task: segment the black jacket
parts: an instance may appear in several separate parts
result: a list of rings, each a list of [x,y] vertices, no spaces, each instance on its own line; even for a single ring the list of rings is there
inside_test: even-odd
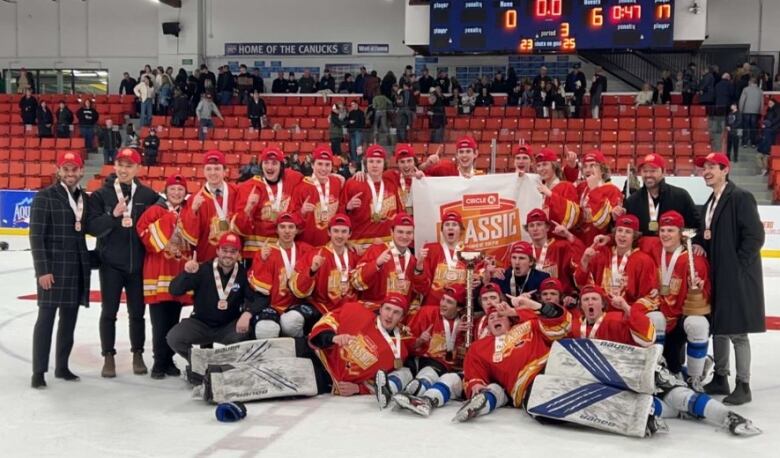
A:
[[[320,80],[318,87],[318,90],[322,91],[323,90],[329,90],[333,92],[336,92],[335,80],[333,76],[323,76]]]
[[[264,101],[261,97],[256,103],[254,98],[250,97],[247,103],[247,114],[250,119],[258,119],[267,114],[266,106]]]
[[[286,91],[286,85],[287,83],[285,79],[281,78],[277,78],[273,80],[272,85],[272,93],[285,93]]]
[[[348,130],[352,131],[365,128],[365,115],[363,111],[359,109],[355,110],[348,111],[347,124]]]
[[[61,110],[58,109],[57,114],[57,125],[65,125],[69,126],[69,125],[73,124],[73,115],[69,108],[66,106]]]
[[[714,90],[715,91],[714,102],[715,106],[724,107],[729,107],[732,103],[736,101],[734,97],[735,92],[735,88],[731,81],[724,79],[717,83]]]
[[[24,124],[36,124],[37,110],[38,106],[37,99],[33,96],[28,97],[22,97],[19,103],[21,113],[21,117]]]
[[[213,261],[201,263],[199,270],[193,274],[182,272],[171,281],[169,288],[169,292],[174,295],[182,295],[189,291],[193,291],[194,302],[191,317],[197,319],[212,328],[218,328],[234,321],[245,311],[249,311],[254,315],[260,312],[268,303],[267,297],[255,294],[248,284],[246,269],[239,263],[237,264],[238,272],[234,285],[227,297],[228,305],[227,310],[218,310],[219,297],[216,288],[213,270]],[[229,280],[230,276],[218,268],[223,289]]]
[[[88,215],[86,227],[87,233],[97,238],[97,244],[96,249],[101,262],[121,271],[128,273],[139,272],[142,268],[145,250],[134,227],[137,220],[145,210],[156,203],[160,196],[155,191],[136,180],[137,187],[133,200],[131,215],[134,223],[133,227],[127,228],[121,226],[122,217],[113,217],[113,211],[118,201],[114,187],[115,175],[111,174],[105,181],[101,188],[92,193],[88,201]],[[122,188],[125,198],[129,198],[130,186],[125,184]]]
[[[65,188],[58,182],[36,193],[32,203],[30,219],[30,242],[36,278],[51,273],[54,278],[54,285],[48,290],[44,290],[38,285],[37,291],[38,305],[47,308],[88,306],[91,275],[89,257],[84,231],[75,232],[75,216],[70,206]],[[87,220],[89,209],[86,201],[82,223]],[[86,199],[86,193],[78,191]]]
[[[137,84],[137,81],[131,77],[127,79],[123,78],[121,84],[120,82],[119,94],[134,95],[134,89]]]
[[[118,129],[103,127],[98,129],[98,143],[100,147],[117,150],[122,146],[122,141],[121,134]]]
[[[87,126],[92,126],[96,125],[99,119],[99,115],[97,111],[93,108],[89,108],[81,107],[77,112],[77,116],[80,125]]]
[[[697,243],[701,243],[707,253],[710,266],[712,313],[712,333],[716,335],[721,334],[734,334],[766,332],[762,263],[760,252],[765,240],[765,231],[759,216],[755,199],[752,194],[728,182],[715,209],[711,223],[712,239],[706,242],[701,235],[697,236]],[[702,219],[699,234],[703,234],[706,222]],[[713,197],[712,194],[703,208],[706,209]]]
[[[160,141],[159,137],[148,135],[143,141],[143,146],[144,154],[149,155],[156,156],[159,148]]]
[[[683,217],[687,228],[694,228],[698,227],[700,219],[700,215],[699,211],[688,192],[684,189],[668,184],[664,179],[660,184],[659,196],[656,202],[658,209],[657,218],[667,211],[674,210],[680,213]],[[636,192],[627,198],[624,203],[624,207],[627,213],[635,215],[639,220],[639,228],[643,235],[657,235],[657,231],[649,231],[648,226],[650,220],[648,204],[648,197],[647,188],[643,186]]]
[[[232,92],[235,87],[235,79],[233,75],[229,72],[223,72],[219,73],[217,81],[217,92]]]

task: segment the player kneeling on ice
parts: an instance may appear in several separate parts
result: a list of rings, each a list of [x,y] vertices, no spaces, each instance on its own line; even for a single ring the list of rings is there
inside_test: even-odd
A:
[[[761,433],[751,422],[705,394],[694,392],[659,363],[661,348],[655,345],[644,348],[602,340],[580,339],[564,339],[553,343],[544,373],[535,378],[526,404],[528,413],[534,416],[573,423],[627,436],[646,437],[666,428],[662,418],[690,416],[727,429],[735,435],[753,435]]]
[[[380,370],[375,377],[377,398],[380,409],[386,407],[392,398],[400,406],[425,416],[429,415],[432,408],[442,405],[453,397],[459,397],[462,391],[461,377],[456,372],[462,371],[462,364],[465,353],[465,333],[468,326],[460,319],[466,300],[466,291],[464,286],[457,284],[444,287],[439,306],[430,305],[422,307],[410,322],[410,328],[413,335],[417,336],[413,350],[414,359],[410,359],[407,364],[416,374],[414,379],[404,386],[405,376],[394,371],[389,374]],[[405,368],[400,371],[409,370]]]
[[[404,362],[411,352],[414,342],[413,336],[401,323],[409,308],[409,303],[405,296],[397,293],[388,293],[377,312],[371,312],[362,302],[349,302],[323,316],[314,327],[309,337],[309,341],[325,367],[332,380],[332,392],[337,395],[348,396],[358,394],[370,394],[374,392],[373,381],[378,371],[389,371],[395,369],[395,373],[404,380],[403,385],[412,380],[411,370],[404,368]]]

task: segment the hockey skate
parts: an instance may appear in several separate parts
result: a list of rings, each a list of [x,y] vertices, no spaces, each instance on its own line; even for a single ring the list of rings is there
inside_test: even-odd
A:
[[[669,428],[666,422],[660,417],[649,415],[647,423],[645,433],[645,437],[650,437],[658,433],[669,433]]]
[[[429,398],[416,396],[405,393],[399,393],[393,396],[393,399],[400,408],[407,410],[427,418],[431,413],[433,408],[436,407],[433,400]]]
[[[760,429],[754,426],[751,421],[732,411],[730,411],[727,417],[725,427],[733,434],[737,436],[753,436],[763,433]]]
[[[388,384],[387,375],[385,371],[379,370],[375,376],[376,396],[378,405],[380,410],[382,410],[387,407],[392,399],[392,393]]]
[[[413,396],[420,396],[425,393],[425,388],[419,379],[414,379],[404,388],[403,392]]]
[[[485,393],[480,393],[470,398],[472,399],[466,401],[456,414],[452,421],[455,422],[465,422],[477,417],[486,406],[488,402],[487,397]]]

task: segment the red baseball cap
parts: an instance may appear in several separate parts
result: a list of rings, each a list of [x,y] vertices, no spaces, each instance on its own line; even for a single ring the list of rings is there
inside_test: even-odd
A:
[[[464,305],[466,301],[467,294],[466,289],[463,285],[456,283],[447,286],[443,288],[443,294],[450,297],[456,301],[460,305]]]
[[[696,158],[694,162],[697,167],[704,167],[705,164],[709,162],[714,164],[721,165],[725,167],[730,167],[730,160],[725,154],[721,153],[709,153],[707,156],[703,157]]]
[[[583,156],[582,162],[595,162],[599,164],[606,164],[606,158],[600,150],[591,150]]]
[[[530,211],[526,217],[526,225],[534,222],[539,222],[550,223],[547,214],[541,209],[537,208]]]
[[[261,162],[268,160],[274,160],[282,162],[284,158],[284,153],[280,149],[276,147],[271,146],[262,150],[260,157]]]
[[[558,155],[552,149],[548,148],[543,148],[535,155],[535,159],[537,163],[542,162],[558,162]]]
[[[639,222],[638,218],[634,215],[630,214],[625,214],[627,215],[620,216],[615,223],[616,227],[622,227],[631,229],[636,232],[639,231]]]
[[[392,227],[401,226],[410,226],[414,227],[414,220],[412,216],[403,212],[401,212],[396,214],[392,221]]]
[[[520,241],[512,244],[510,250],[510,254],[522,254],[527,256],[532,259],[534,256],[533,252],[533,248],[530,243],[524,241]]]
[[[178,174],[176,174],[169,176],[166,180],[165,186],[166,190],[169,186],[175,185],[179,185],[182,186],[186,189],[187,185],[187,181],[186,180],[182,175]]]
[[[371,144],[367,149],[365,153],[365,158],[373,158],[386,159],[386,152],[384,148],[380,145],[376,144]]]
[[[314,150],[312,154],[313,160],[324,160],[328,161],[333,162],[333,156],[332,152],[329,147],[323,146],[319,146]]]
[[[452,211],[446,211],[442,216],[442,224],[449,221],[457,222],[459,225],[463,226],[463,222],[462,217],[458,212]]]
[[[277,226],[282,223],[292,223],[296,225],[296,227],[300,228],[304,225],[304,221],[302,219],[297,213],[291,212],[282,212],[277,218],[275,223]]]
[[[414,150],[412,144],[397,144],[395,148],[395,155],[396,161],[409,158],[414,158],[415,156]]]
[[[204,165],[207,164],[218,164],[225,165],[225,156],[221,151],[217,150],[208,150],[204,155],[203,161]]]
[[[684,228],[684,219],[682,215],[676,211],[672,210],[663,213],[659,219],[659,226],[663,227],[668,226],[676,227],[681,229]]]
[[[82,159],[81,154],[70,151],[63,151],[58,154],[57,160],[57,167],[61,167],[67,164],[71,164],[81,168],[84,166],[83,157]]]
[[[241,250],[242,246],[241,245],[241,241],[238,235],[231,232],[227,232],[222,234],[220,238],[218,243],[218,247],[231,247],[237,250]]]
[[[132,148],[122,148],[117,154],[115,159],[118,163],[119,160],[127,160],[135,164],[141,164],[141,156],[138,151]]]
[[[386,296],[382,303],[385,304],[389,304],[400,308],[406,313],[409,307],[409,302],[406,296],[396,292],[389,292]]]
[[[352,229],[351,220],[347,215],[338,213],[332,218],[329,223],[329,228],[336,226],[345,226]]]
[[[559,293],[563,293],[563,286],[561,282],[558,278],[553,277],[549,277],[542,281],[539,288],[539,291],[554,290],[558,291]]]
[[[528,145],[524,144],[513,145],[512,152],[513,156],[522,155],[526,155],[530,157],[532,156],[532,151],[530,147]]]
[[[477,150],[477,143],[475,139],[471,136],[466,135],[461,137],[456,141],[456,145],[457,149],[469,148]]]
[[[479,292],[480,297],[490,292],[495,292],[499,294],[499,295],[503,295],[501,289],[499,285],[493,282],[491,282],[482,286]]]
[[[586,294],[595,293],[601,296],[605,307],[606,307],[609,302],[609,298],[605,290],[601,287],[597,285],[593,284],[587,284],[580,288],[580,297],[582,297]]]
[[[651,165],[660,169],[664,171],[666,163],[663,157],[658,154],[653,153],[645,155],[637,164],[637,169],[641,169],[645,165]]]

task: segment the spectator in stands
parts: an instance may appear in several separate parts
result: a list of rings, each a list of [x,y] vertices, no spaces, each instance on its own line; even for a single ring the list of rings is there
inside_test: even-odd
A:
[[[207,92],[202,96],[201,100],[196,108],[196,115],[199,125],[199,138],[201,141],[205,139],[209,128],[213,128],[214,124],[212,118],[215,114],[219,119],[224,120],[224,119],[218,108],[212,100],[211,93]]]
[[[749,84],[751,75],[751,68],[750,63],[746,62],[736,70],[734,75],[735,83],[735,96],[736,100],[740,100],[742,92]]]
[[[566,102],[565,92],[558,77],[554,77],[552,83],[548,86],[547,95],[546,106],[548,106],[552,117],[566,117],[568,113],[568,108]]]
[[[318,88],[319,91],[329,91],[335,94],[336,90],[335,79],[331,74],[329,69],[325,68],[323,71],[323,74],[319,81]]]
[[[173,92],[174,82],[170,74],[167,71],[160,74],[160,85],[158,99],[158,114],[166,117],[169,113],[169,109]],[[169,68],[172,73],[172,69],[170,66]]]
[[[504,76],[502,72],[498,71],[495,75],[493,80],[490,85],[490,93],[508,93],[509,91],[506,86],[506,82]]]
[[[360,67],[360,72],[355,79],[354,92],[357,93],[364,93],[365,85],[365,80],[368,75],[365,67]]]
[[[134,128],[132,123],[128,123],[126,126],[126,136],[124,144],[128,147],[136,148],[137,150],[139,143],[139,138]],[[151,129],[154,130],[154,128]]]
[[[734,101],[734,86],[732,83],[730,73],[724,73],[719,81],[715,86],[715,97],[712,112],[713,115],[710,119],[714,126],[715,141],[718,146],[718,151],[722,148],[720,136],[723,132],[723,128],[726,116],[729,111],[729,107]]]
[[[179,89],[182,93],[186,93],[187,89],[187,82],[188,76],[186,70],[182,68],[180,68],[175,78],[174,83],[175,87]]]
[[[337,103],[332,105],[329,117],[329,137],[331,145],[331,149],[334,155],[342,155],[341,146],[344,135],[344,129],[347,125],[347,113],[342,103]]]
[[[195,109],[197,105],[200,101],[202,93],[202,89],[200,83],[199,72],[196,68],[188,78],[187,83],[187,91],[185,91],[189,99],[190,103],[190,113],[194,113]]]
[[[272,83],[272,93],[277,94],[286,93],[287,82],[285,79],[283,72],[279,72],[277,77]]]
[[[380,85],[380,89],[379,93],[383,94],[387,99],[394,99],[393,95],[394,93],[393,88],[397,83],[397,79],[392,71],[388,71],[381,81]]]
[[[220,106],[228,105],[231,101],[235,87],[235,79],[226,64],[218,68],[219,74],[217,82],[217,99]]]
[[[758,140],[758,119],[762,110],[763,100],[763,91],[759,88],[755,77],[750,77],[748,87],[743,90],[738,104],[739,110],[742,114],[742,125],[743,131],[742,146],[749,146],[755,148]]]
[[[369,104],[372,102],[374,96],[380,92],[380,87],[381,83],[376,71],[375,70],[365,77],[363,92],[363,98],[367,100]]]
[[[692,105],[694,96],[697,92],[697,68],[694,63],[690,63],[687,69],[683,74],[683,80],[682,89],[683,103],[686,107]]]
[[[654,91],[649,83],[644,83],[641,91],[638,92],[635,98],[635,106],[646,105],[651,105],[653,102]]]
[[[260,164],[259,164],[257,155],[254,154],[250,156],[250,162],[240,167],[239,172],[239,177],[237,181],[240,183],[244,182],[254,177],[262,174],[262,169]]]
[[[540,67],[539,74],[533,79],[533,85],[534,89],[539,90],[543,90],[548,82],[551,82],[551,78],[548,75],[548,68],[543,65]]]
[[[774,144],[777,133],[780,126],[780,107],[774,99],[770,98],[767,103],[767,111],[762,122],[763,136],[761,141],[757,149],[761,156],[763,174],[766,175],[768,171],[768,159],[771,149]]]
[[[309,94],[317,92],[317,84],[314,78],[309,70],[305,69],[302,75],[298,81],[299,90],[301,94]]]
[[[299,92],[299,85],[295,77],[294,72],[289,72],[288,79],[285,86],[285,93],[291,94],[295,94]]]
[[[711,106],[714,105],[715,99],[715,82],[716,78],[711,67],[702,71],[702,76],[698,85],[699,95],[700,93],[699,103],[707,107],[707,113],[712,114]]]
[[[607,80],[603,73],[603,70],[600,66],[596,68],[592,81],[590,89],[590,99],[592,115],[594,119],[598,119],[600,114],[600,109],[602,102],[602,94],[607,91]]]
[[[199,76],[199,80],[202,92],[206,92],[211,93],[213,98],[216,86],[216,77],[214,73],[209,70],[206,64],[201,64],[200,69]]]
[[[762,72],[760,80],[761,84],[762,85],[760,85],[763,91],[772,91],[773,89],[773,83],[769,73],[765,72]]]
[[[105,121],[105,127],[98,129],[98,145],[103,148],[104,165],[113,164],[117,151],[122,145],[122,141],[121,134],[118,126],[114,126],[111,118],[107,118]]]
[[[148,75],[145,75],[138,84],[134,87],[134,93],[141,103],[141,109],[140,124],[143,126],[147,126],[151,125],[154,96],[154,88],[151,79]]]
[[[71,111],[67,106],[64,100],[60,100],[57,115],[57,123],[56,132],[58,138],[70,138],[73,121],[73,115]]]
[[[469,87],[466,93],[461,98],[461,108],[462,114],[470,114],[472,113],[477,101],[477,95],[473,87]]]
[[[355,84],[352,80],[352,75],[349,73],[345,73],[344,79],[340,84],[338,88],[338,93],[344,94],[347,93],[352,93],[356,92],[355,89]]]
[[[250,94],[253,92],[254,86],[254,79],[253,75],[249,73],[246,64],[241,64],[239,68],[239,73],[236,79],[236,85],[237,87],[239,100],[241,104],[247,104],[250,98]]]
[[[726,124],[727,144],[726,153],[730,160],[734,162],[738,162],[738,157],[740,144],[740,135],[742,132],[742,117],[740,112],[739,112],[737,103],[731,103],[725,122]]]
[[[674,83],[674,92],[682,93],[683,89],[684,81],[684,72],[682,71],[678,71],[675,78]]]
[[[32,89],[27,88],[19,102],[21,120],[23,124],[30,126],[36,123],[38,104],[36,97],[32,95]]]
[[[144,165],[149,166],[155,166],[157,162],[160,141],[156,134],[156,128],[150,128],[147,137],[143,141],[143,155]]]
[[[520,105],[521,97],[522,99],[523,89],[522,84],[519,82],[509,91],[507,101],[507,106],[516,106]]]
[[[366,124],[365,115],[359,107],[358,102],[354,100],[350,102],[350,109],[347,118],[347,126],[349,135],[350,149],[350,160],[359,162],[358,149],[362,144],[362,134]]]
[[[518,79],[516,71],[511,65],[508,69],[506,79],[506,87],[510,90],[517,86],[520,80]]]
[[[429,97],[430,107],[428,111],[430,118],[429,124],[430,128],[430,143],[444,143],[444,129],[446,125],[446,114],[444,100],[434,94],[430,94]],[[483,88],[484,91],[488,90]]]
[[[520,105],[523,106],[530,107],[534,105],[534,94],[535,92],[530,81],[526,80],[523,84],[523,89],[520,100]]]
[[[28,89],[32,92],[31,93],[35,92],[35,86],[32,74],[22,67],[16,81],[17,85],[17,93],[21,94],[25,94]]]
[[[256,90],[252,92],[252,96],[247,103],[247,115],[250,120],[252,128],[258,130],[265,126],[266,106],[264,101],[260,96],[260,92]]]
[[[667,104],[671,102],[671,94],[667,91],[667,87],[663,80],[657,82],[656,86],[653,91],[652,103],[656,105],[660,105]]]
[[[393,109],[393,102],[383,93],[378,93],[373,99],[371,104],[374,113],[373,122],[373,130],[374,138],[376,139],[377,134],[387,134],[389,127],[388,115]]]
[[[773,83],[773,87],[777,87],[780,88],[780,72],[778,72],[775,76]]]
[[[123,78],[120,84],[119,90],[119,94],[132,95],[134,94],[134,89],[137,83],[137,81],[133,78],[132,78],[128,72],[123,72]]]
[[[453,75],[450,79],[450,92],[455,91],[453,90],[457,88],[461,94],[463,92],[463,88],[458,79],[454,76]]]
[[[253,85],[252,89],[257,90],[261,93],[265,93],[264,82],[259,69],[255,67],[252,70],[253,81]]]
[[[397,132],[399,141],[404,142],[408,141],[408,132],[414,124],[416,109],[416,96],[412,88],[414,81],[413,75],[411,78],[405,79],[403,87],[399,90],[396,102],[398,109]]]
[[[54,121],[53,115],[45,100],[42,100],[38,107],[36,117],[38,128],[38,134],[39,138],[49,138],[53,136],[52,129]]]
[[[445,103],[447,106],[456,108],[457,112],[462,115],[462,95],[460,89],[456,88],[452,90],[450,97],[445,97]]]
[[[171,125],[175,127],[183,127],[188,119],[190,112],[190,102],[188,97],[177,87],[174,92],[173,102],[171,112]]]
[[[431,88],[434,84],[434,80],[432,76],[430,76],[429,71],[426,66],[422,70],[422,74],[418,80],[420,87],[420,92],[426,95],[429,93]]]
[[[443,69],[439,71],[436,79],[434,82],[434,86],[439,87],[442,94],[446,94],[450,92],[450,83],[447,72],[447,71]]]
[[[404,84],[408,82],[411,87],[413,75],[413,67],[410,65],[406,65],[406,66],[403,73],[399,79],[398,83],[399,87],[403,88]]]
[[[663,84],[664,93],[669,94],[674,90],[674,81],[671,74],[670,70],[663,70],[661,74],[661,81]]]
[[[81,108],[77,111],[76,116],[79,122],[79,128],[80,136],[85,139],[85,147],[87,151],[94,151],[94,144],[95,126],[97,125],[99,118],[99,113],[93,107],[91,99],[85,99]]]
[[[481,93],[477,95],[475,102],[475,106],[480,107],[488,107],[493,105],[494,101],[493,97],[490,93],[488,87],[483,87]]]
[[[570,69],[565,81],[564,88],[565,92],[574,94],[573,95],[572,103],[574,108],[573,115],[575,117],[580,117],[580,109],[583,103],[583,100],[587,83],[586,77],[581,70],[581,65],[579,62],[575,62]]]

